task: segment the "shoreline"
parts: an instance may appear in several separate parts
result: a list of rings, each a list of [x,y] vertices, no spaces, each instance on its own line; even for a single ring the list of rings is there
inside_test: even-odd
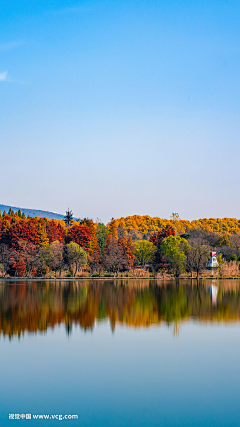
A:
[[[149,277],[96,277],[72,277],[64,278],[59,277],[55,278],[49,277],[50,278],[44,277],[31,278],[27,277],[6,277],[0,278],[0,282],[3,281],[79,281],[94,280],[98,281],[117,280],[147,280],[164,281],[168,281],[175,280],[173,281],[184,280],[194,281],[207,280],[240,280],[240,277],[199,277],[198,279],[195,277],[182,277],[178,278],[172,277],[163,278]]]

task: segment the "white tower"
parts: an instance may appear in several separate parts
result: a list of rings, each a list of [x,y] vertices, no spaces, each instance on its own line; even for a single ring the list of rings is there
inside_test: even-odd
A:
[[[217,268],[219,264],[218,264],[216,256],[216,251],[214,252],[210,252],[210,256],[211,256],[210,260],[208,264],[208,268]]]

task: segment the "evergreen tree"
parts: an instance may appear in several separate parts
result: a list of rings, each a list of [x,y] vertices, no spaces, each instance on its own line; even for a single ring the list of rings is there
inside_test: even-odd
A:
[[[64,217],[65,225],[66,223],[67,228],[69,228],[73,222],[73,215],[72,211],[69,210],[69,207]]]
[[[22,215],[22,219],[26,219],[25,213],[23,211]]]
[[[18,217],[21,218],[22,218],[22,214],[20,208],[17,213]]]
[[[15,214],[11,207],[10,208],[8,212],[8,214],[11,218],[15,217]]]

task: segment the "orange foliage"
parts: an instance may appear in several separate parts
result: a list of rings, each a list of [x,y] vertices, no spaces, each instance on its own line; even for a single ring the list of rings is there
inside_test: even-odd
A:
[[[143,216],[137,215],[133,215],[135,216],[122,217],[118,219],[112,219],[108,225],[109,229],[112,234],[116,233],[117,227],[122,226],[128,234],[132,231],[136,231],[139,233],[144,234],[149,233],[150,235],[158,232],[166,227],[170,227],[176,229],[177,234],[182,234],[188,231],[195,229],[201,228],[201,229],[217,233],[220,235],[227,234],[236,233],[240,234],[240,220],[233,218],[225,218],[221,219],[217,218],[205,218],[197,220],[190,221],[186,220],[182,220],[162,219],[158,217]]]

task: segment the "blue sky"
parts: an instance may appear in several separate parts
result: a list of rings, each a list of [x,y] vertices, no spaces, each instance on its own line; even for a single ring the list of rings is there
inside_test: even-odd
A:
[[[240,217],[240,208],[238,192],[240,146],[239,142],[240,48],[240,3],[236,1],[163,1],[157,0],[59,1],[2,0],[0,6],[0,107],[1,203],[17,206],[42,209],[63,213],[69,205],[75,216],[99,218],[106,222],[112,217],[140,214],[169,218],[172,212],[178,212],[183,219],[206,217]]]

